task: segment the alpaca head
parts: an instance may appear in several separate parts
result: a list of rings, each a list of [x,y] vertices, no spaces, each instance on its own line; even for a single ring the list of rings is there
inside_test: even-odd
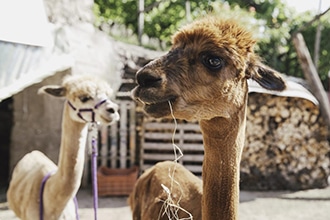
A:
[[[76,121],[84,123],[89,122],[99,122],[105,124],[111,124],[111,123],[119,120],[118,105],[112,102],[110,98],[113,94],[113,92],[109,85],[105,82],[92,76],[71,75],[64,78],[62,85],[58,86],[51,85],[49,86],[45,86],[39,89],[39,93],[46,93],[53,96],[58,97],[65,97],[70,108],[69,112],[72,119]]]
[[[246,98],[248,90],[247,83],[247,79],[251,79],[256,80],[259,84],[267,89],[276,90],[284,90],[285,84],[281,76],[277,72],[261,63],[259,58],[254,52],[255,41],[250,33],[231,20],[221,20],[215,17],[210,16],[196,21],[191,24],[184,27],[173,36],[171,49],[167,54],[151,62],[138,71],[136,77],[138,85],[133,91],[133,97],[143,103],[145,112],[154,117],[166,117],[170,116],[170,110],[168,106],[168,100],[172,104],[175,117],[183,119],[209,119],[215,117],[224,117],[228,118],[234,114],[246,104]]]

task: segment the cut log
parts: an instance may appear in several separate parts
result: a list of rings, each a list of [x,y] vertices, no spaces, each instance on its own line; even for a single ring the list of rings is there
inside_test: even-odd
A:
[[[241,168],[241,188],[248,190],[295,190],[324,187],[327,186],[327,179],[329,175],[330,162],[329,157],[330,151],[330,147],[327,141],[327,127],[319,111],[319,107],[308,100],[294,97],[280,97],[258,93],[253,93],[249,95],[249,106],[253,106],[253,108],[248,108],[246,135],[246,142],[242,157]]]
[[[249,93],[247,115],[246,138],[241,164],[241,176],[240,181],[241,189],[250,190],[295,190],[326,187],[328,183],[327,179],[330,174],[330,147],[327,139],[327,128],[319,111],[319,107],[309,100],[296,97],[283,97],[261,93]],[[140,154],[140,167],[142,171],[158,162],[166,159],[173,160],[174,156],[172,140],[174,125],[173,120],[157,120],[145,119],[142,128],[142,136]],[[200,177],[202,171],[203,145],[201,133],[198,124],[178,120],[178,128],[174,136],[175,142],[185,155],[178,161]]]

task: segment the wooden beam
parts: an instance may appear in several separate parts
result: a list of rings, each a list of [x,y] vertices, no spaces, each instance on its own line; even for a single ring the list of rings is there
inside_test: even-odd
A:
[[[138,3],[138,38],[139,44],[141,47],[142,43],[142,37],[144,30],[144,4],[145,4],[144,0],[139,0]]]
[[[328,98],[320,79],[317,71],[314,65],[310,54],[306,45],[303,37],[301,33],[297,33],[293,35],[293,42],[298,56],[299,62],[302,68],[305,77],[307,81],[311,88],[312,92],[318,100],[320,104],[320,108],[322,116],[324,119],[328,127],[328,137],[330,133],[329,131],[330,125],[330,106]]]

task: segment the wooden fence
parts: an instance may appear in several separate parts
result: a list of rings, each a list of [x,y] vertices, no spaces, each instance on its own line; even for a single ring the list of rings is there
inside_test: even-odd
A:
[[[304,189],[316,187],[323,187],[327,182],[327,177],[329,173],[329,144],[326,139],[327,128],[319,115],[319,109],[311,100],[303,97],[283,97],[253,92],[249,97],[247,115],[246,141],[241,164],[241,189],[274,189],[278,190],[291,189]],[[120,112],[120,121],[109,127],[104,127],[100,129],[98,166],[102,165],[111,168],[129,168],[135,165],[139,165],[139,171],[142,173],[157,162],[167,160],[175,161],[175,149],[173,142],[178,146],[184,155],[179,162],[196,175],[201,177],[204,151],[202,135],[198,123],[190,123],[181,120],[177,120],[177,128],[174,135],[175,123],[168,119],[157,120],[144,117],[140,107],[135,105],[133,100],[119,100]],[[87,160],[83,183],[90,183],[90,159]],[[293,92],[296,96],[298,91],[289,90]]]
[[[110,126],[100,126],[99,130],[98,149],[98,166],[106,166],[112,168],[129,168],[135,164],[136,153],[136,139],[137,141],[136,132],[136,107],[134,101],[126,100],[117,100],[116,102],[119,106],[120,120]],[[91,171],[90,164],[90,155],[87,155],[84,172],[83,183],[86,187],[90,181],[90,175]]]
[[[99,136],[98,147],[99,151],[98,160],[98,166],[106,166],[110,168],[129,168],[137,164],[139,165],[140,173],[142,173],[148,168],[160,161],[175,159],[174,148],[172,141],[175,125],[173,120],[153,120],[146,117],[142,120],[142,124],[137,122],[139,120],[137,115],[135,102],[130,100],[116,100],[119,106],[120,120],[111,126],[101,126],[99,130]],[[201,176],[202,171],[203,151],[204,153],[202,137],[198,123],[189,123],[185,121],[179,120],[174,137],[174,142],[180,149],[184,155],[178,162],[182,164],[196,175]],[[91,181],[90,155],[87,155],[82,183],[86,187]]]
[[[141,144],[139,155],[139,161],[140,171],[142,172],[156,163],[160,161],[169,160],[175,160],[175,148],[172,143],[172,139],[175,126],[174,122],[171,120],[161,120],[153,121],[146,119],[145,120],[142,127]],[[203,154],[204,152],[202,136],[198,123],[188,123],[184,121],[178,121],[177,128],[174,137],[174,142],[181,150],[184,156],[178,162],[182,164],[189,170],[199,176],[201,175],[202,169]],[[177,155],[179,153],[177,149],[176,151]]]

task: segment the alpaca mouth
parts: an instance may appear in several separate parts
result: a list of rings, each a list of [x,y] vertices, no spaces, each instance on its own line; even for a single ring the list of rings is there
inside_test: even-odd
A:
[[[100,115],[100,117],[103,121],[103,123],[108,125],[112,124],[117,121],[119,120],[119,114],[117,118],[117,113],[114,117],[108,116],[106,116]]]
[[[176,99],[177,98],[170,98],[163,100],[158,101],[160,102],[146,102],[139,100],[141,102],[144,104],[144,111],[148,114],[154,117],[163,117],[170,114],[171,112],[169,104],[170,101],[171,105],[172,105],[175,103]]]
[[[158,95],[153,92],[151,92],[146,89],[141,88],[141,86],[136,86],[132,91],[132,98],[139,102],[143,104],[143,106],[144,112],[153,117],[163,117],[169,115],[170,115],[171,111],[170,110],[169,103],[170,101],[173,106],[176,101],[177,101],[178,97],[178,96],[173,95],[169,95],[162,97],[156,96]]]
[[[114,120],[111,119],[113,118],[105,117],[101,115],[100,117],[104,124],[109,124],[113,122]]]
[[[139,101],[146,106],[160,106],[167,105],[167,107],[169,102],[174,103],[177,98],[170,96],[172,97],[164,98],[165,99],[160,98],[157,100],[150,101],[142,100],[141,98],[137,98],[138,102]]]

